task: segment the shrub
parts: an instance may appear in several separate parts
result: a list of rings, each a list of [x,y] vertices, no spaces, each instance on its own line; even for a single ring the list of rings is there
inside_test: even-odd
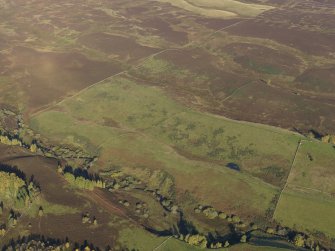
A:
[[[226,248],[230,245],[229,241],[226,241],[224,245],[225,249]]]
[[[240,239],[241,244],[242,243],[246,243],[247,241],[247,236],[246,235],[242,235]]]

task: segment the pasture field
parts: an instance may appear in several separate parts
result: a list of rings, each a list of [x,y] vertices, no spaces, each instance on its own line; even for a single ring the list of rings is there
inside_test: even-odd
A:
[[[290,188],[289,185],[284,191],[278,203],[278,206],[274,218],[280,223],[291,227],[299,231],[304,231],[316,234],[323,234],[327,237],[334,238],[335,234],[333,226],[334,222],[334,211],[335,201],[333,198],[319,192],[311,191],[307,189]]]
[[[332,195],[335,193],[335,189],[333,185],[334,181],[334,172],[335,168],[334,163],[334,147],[330,144],[325,144],[318,142],[303,141],[301,146],[296,157],[295,164],[289,177],[288,182],[291,186],[295,186],[299,188],[309,188],[309,189],[325,193],[325,194]]]
[[[316,233],[320,232],[332,238],[335,236],[334,230],[331,226],[335,223],[330,222],[334,217],[334,211],[333,209],[335,201],[333,197],[334,193],[333,178],[334,180],[334,149],[332,145],[319,142],[303,141],[296,156],[295,162],[287,182],[287,186],[284,190],[281,198],[278,203],[278,207],[274,216],[275,219],[282,223],[293,227],[300,231],[307,231]],[[313,217],[313,215],[318,215],[318,217]]]

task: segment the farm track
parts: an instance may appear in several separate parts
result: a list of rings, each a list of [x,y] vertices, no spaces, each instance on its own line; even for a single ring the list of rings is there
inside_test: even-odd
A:
[[[124,217],[136,225],[142,227],[140,228],[144,228],[144,226],[130,217],[119,208],[115,206],[111,203],[105,199],[100,189],[95,189],[92,191],[88,191],[86,194],[95,202],[101,206],[107,211],[112,214],[116,213],[123,217]]]
[[[160,249],[167,241],[173,237],[174,236],[171,236],[166,239],[156,247],[152,249],[152,251],[156,251]]]
[[[23,155],[21,156],[15,156],[2,158],[0,159],[0,163],[3,163],[15,160],[26,158],[33,158],[37,156],[35,155]]]
[[[221,101],[221,104],[235,95],[239,90],[243,89],[252,84],[256,82],[253,81],[251,82],[250,82],[239,87],[235,89],[230,93],[232,94],[230,94]]]

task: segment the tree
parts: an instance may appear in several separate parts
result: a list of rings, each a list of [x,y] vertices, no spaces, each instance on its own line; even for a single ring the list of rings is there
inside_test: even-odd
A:
[[[239,217],[235,215],[233,216],[232,217],[232,221],[236,223],[240,222],[241,221]]]
[[[37,149],[37,145],[34,143],[33,142],[30,146],[30,150],[32,153],[36,153],[38,148]]]
[[[240,239],[241,244],[242,243],[246,243],[247,241],[247,236],[246,235],[242,235]]]
[[[88,223],[90,223],[90,217],[88,213],[87,213],[83,215],[82,216],[82,222],[83,224]]]
[[[8,217],[8,226],[11,227],[15,227],[17,223],[17,220],[15,215],[13,211],[11,211]]]
[[[68,249],[70,248],[70,242],[68,240],[65,244],[65,248]]]
[[[61,166],[62,165],[58,165],[57,167],[57,171],[59,174],[63,174],[63,170]]]
[[[275,232],[275,230],[274,229],[269,227],[269,228],[266,229],[266,232],[270,234],[274,234]]]
[[[0,236],[4,236],[6,234],[6,230],[4,226],[1,226],[0,229]]]
[[[41,217],[44,215],[44,211],[42,207],[42,206],[39,207],[38,216]]]
[[[219,214],[219,218],[224,219],[228,218],[227,217],[227,214],[223,212],[220,212]]]
[[[305,245],[305,239],[301,234],[297,234],[297,236],[296,234],[293,240],[294,245],[298,247],[304,247]]]
[[[321,138],[322,142],[326,143],[330,143],[330,135],[325,135],[327,136],[324,136]]]
[[[229,241],[226,241],[224,245],[225,249],[226,248],[230,245]]]

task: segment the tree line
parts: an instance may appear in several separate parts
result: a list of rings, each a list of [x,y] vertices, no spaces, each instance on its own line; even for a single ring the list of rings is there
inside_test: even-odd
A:
[[[63,175],[66,180],[72,185],[78,188],[82,189],[93,190],[95,187],[100,188],[106,188],[105,183],[101,178],[96,175],[90,175],[86,170],[78,168],[74,169],[69,166],[67,166],[63,169],[59,170]]]

